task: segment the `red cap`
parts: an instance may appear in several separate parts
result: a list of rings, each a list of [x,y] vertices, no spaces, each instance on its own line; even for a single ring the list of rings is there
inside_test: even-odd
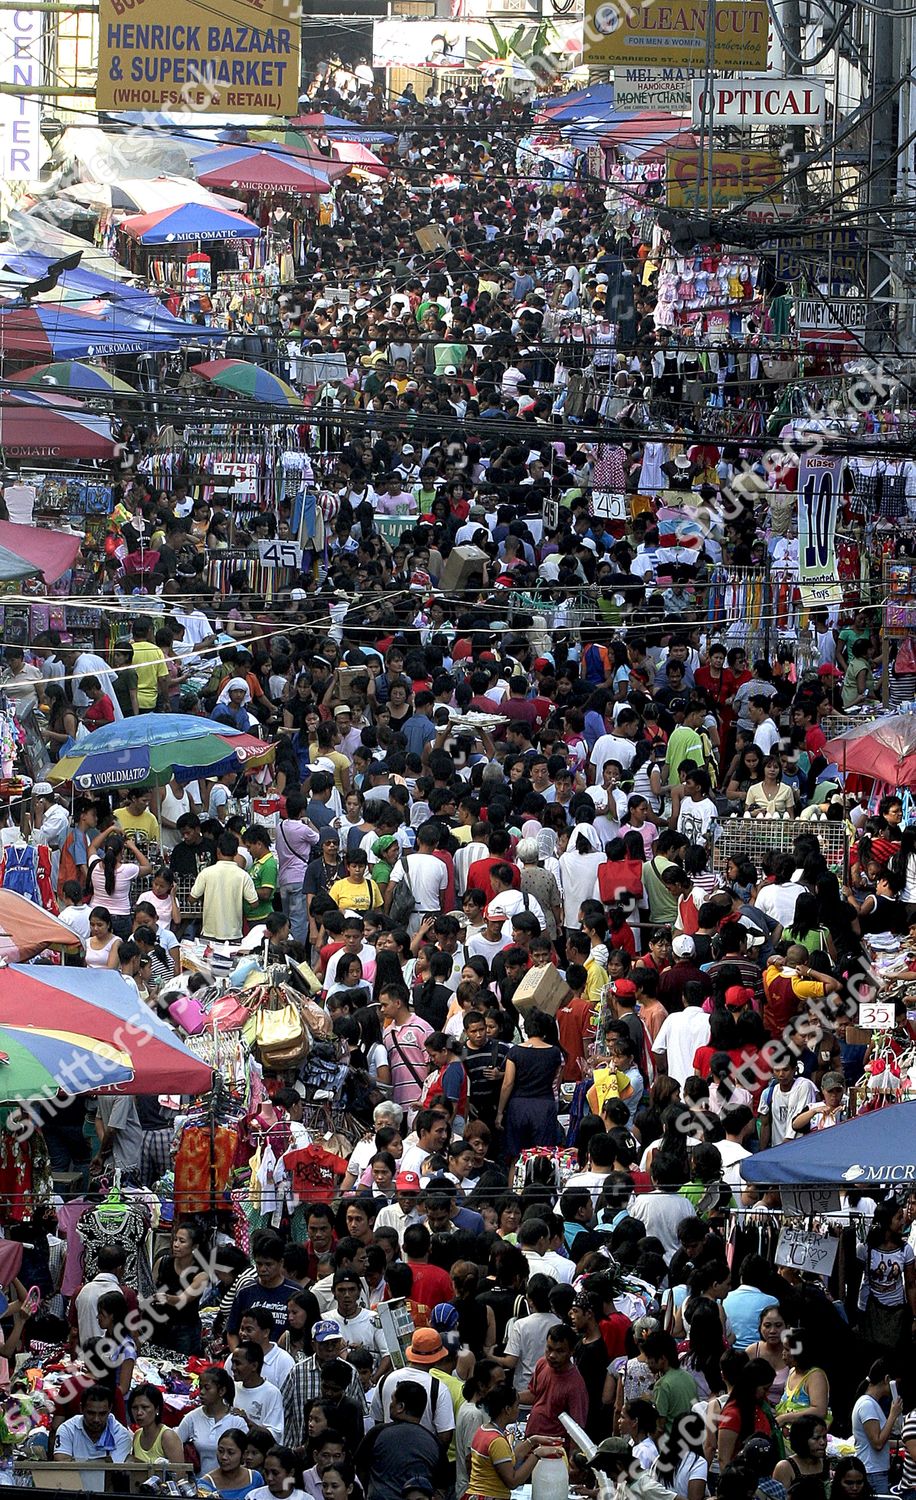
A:
[[[419,1175],[412,1171],[404,1171],[398,1173],[395,1178],[395,1187],[397,1191],[406,1192],[419,1192],[421,1185]]]
[[[836,679],[840,679],[842,674],[835,666],[829,663],[822,663],[817,670],[820,677],[830,677]]]
[[[754,997],[753,992],[749,987],[734,985],[726,989],[724,997],[726,1008],[743,1008],[752,1005]]]
[[[635,982],[628,979],[622,978],[611,982],[611,988],[613,993],[616,997],[623,998],[635,998],[637,990]]]

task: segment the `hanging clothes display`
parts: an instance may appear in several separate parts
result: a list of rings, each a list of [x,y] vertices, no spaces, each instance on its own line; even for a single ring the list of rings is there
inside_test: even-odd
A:
[[[124,1277],[125,1283],[135,1288],[141,1297],[150,1296],[154,1290],[147,1240],[150,1223],[149,1214],[140,1202],[130,1200],[126,1196],[116,1203],[108,1201],[87,1211],[78,1221],[77,1231],[83,1247],[84,1277],[90,1280],[98,1270],[98,1253],[103,1247],[116,1248],[124,1251],[126,1257]]]

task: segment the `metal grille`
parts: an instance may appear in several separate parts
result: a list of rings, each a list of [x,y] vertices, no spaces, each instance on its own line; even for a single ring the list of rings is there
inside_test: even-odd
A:
[[[819,819],[748,818],[737,816],[723,820],[720,835],[714,847],[714,863],[716,868],[722,870],[731,857],[740,857],[750,860],[760,872],[763,855],[769,851],[781,853],[792,851],[796,838],[802,834],[816,834],[828,865],[834,870],[845,871],[848,855],[848,838],[843,824]]]
[[[837,714],[828,716],[817,721],[828,741],[841,735],[860,724],[874,722],[881,716],[878,712],[870,714],[849,716]]]

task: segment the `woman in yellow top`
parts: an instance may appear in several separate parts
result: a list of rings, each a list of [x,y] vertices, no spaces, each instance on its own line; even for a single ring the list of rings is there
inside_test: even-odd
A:
[[[793,788],[782,782],[782,766],[778,756],[770,755],[763,760],[763,780],[753,784],[748,788],[745,803],[746,811],[754,815],[774,816],[795,815],[796,807],[796,795]]]
[[[350,911],[359,914],[383,907],[383,898],[379,885],[367,873],[368,858],[364,850],[356,849],[345,854],[346,877],[336,881],[329,887],[328,894],[341,911]]]
[[[164,1402],[161,1390],[150,1384],[139,1384],[130,1394],[127,1401],[127,1410],[130,1421],[138,1425],[133,1437],[132,1456],[134,1461],[152,1464],[164,1460],[173,1463],[182,1462],[184,1458],[183,1444],[175,1429],[164,1424],[162,1420]]]
[[[563,1450],[552,1446],[541,1446],[536,1439],[525,1438],[514,1449],[506,1435],[506,1428],[518,1419],[518,1396],[511,1384],[493,1389],[478,1402],[486,1414],[484,1422],[474,1435],[471,1444],[467,1500],[475,1500],[478,1496],[486,1500],[507,1500],[513,1490],[528,1481],[540,1457],[555,1457]]]

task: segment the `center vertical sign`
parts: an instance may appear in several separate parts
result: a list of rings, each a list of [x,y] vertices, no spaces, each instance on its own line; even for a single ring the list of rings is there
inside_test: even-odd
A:
[[[839,585],[835,546],[836,524],[845,461],[841,456],[807,455],[800,460],[798,500],[799,581],[803,604],[808,608],[842,603],[842,592]]]

